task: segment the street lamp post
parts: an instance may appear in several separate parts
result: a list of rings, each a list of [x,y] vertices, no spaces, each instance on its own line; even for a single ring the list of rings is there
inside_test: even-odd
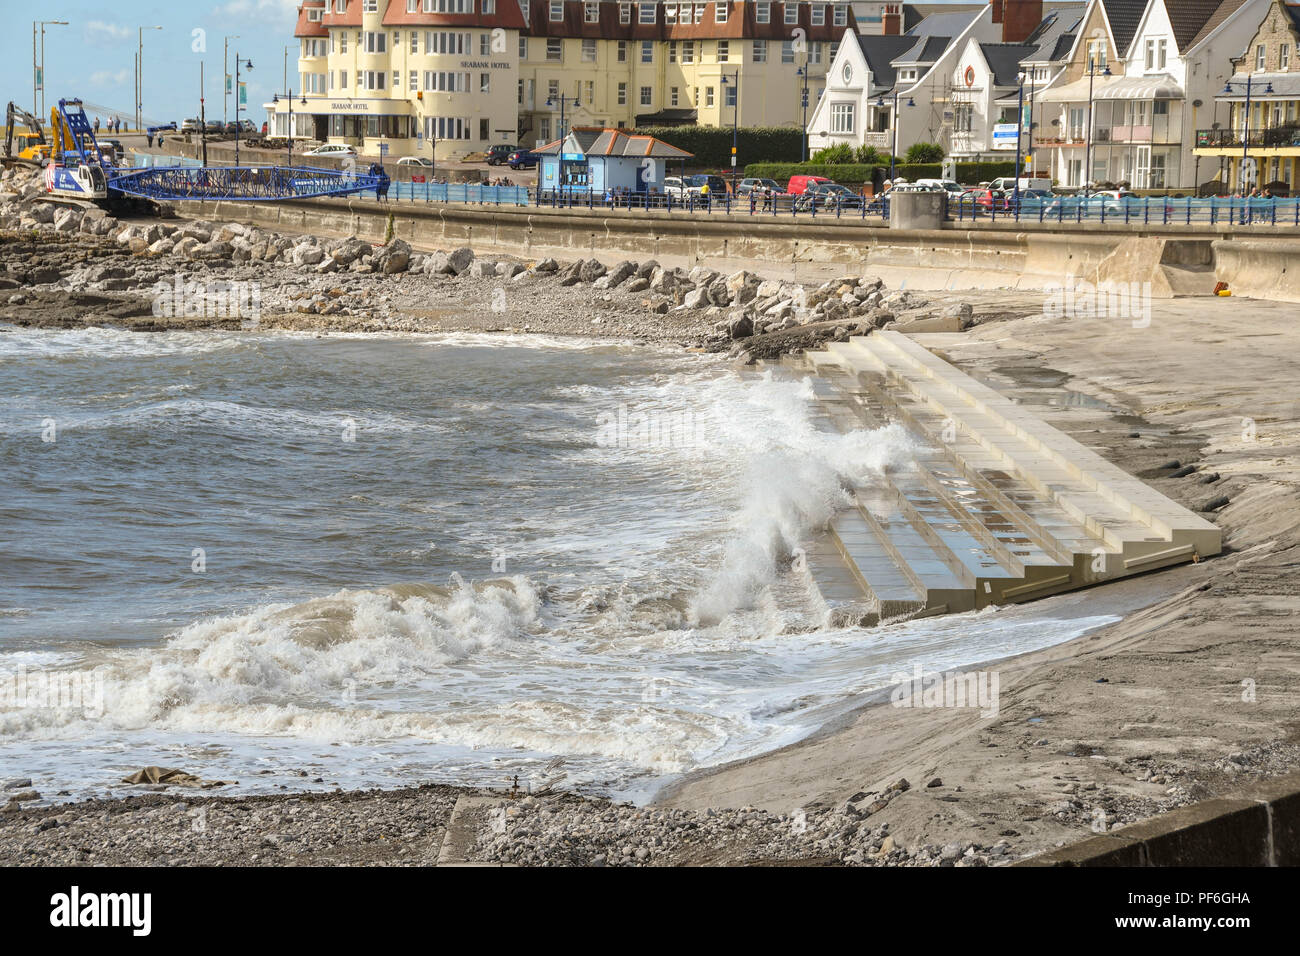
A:
[[[739,70],[729,74],[722,74],[720,80],[723,87],[732,86],[735,90],[735,100],[733,104],[733,141],[731,157],[732,186],[731,191],[734,197],[737,186],[738,121],[739,101]]]
[[[554,108],[556,99],[558,99],[560,111],[560,126],[557,130],[557,139],[561,140],[567,136],[567,129],[565,125],[565,111],[566,103],[571,105],[576,110],[580,105],[579,101],[577,96],[569,97],[563,94],[557,94],[547,99],[546,104],[548,108]]]
[[[138,28],[137,75],[136,118],[136,126],[137,132],[143,129],[143,29],[163,30],[162,26],[156,25],[149,27],[142,26]]]
[[[287,92],[286,100],[288,105],[287,123],[286,127],[288,147],[288,156],[287,165],[292,167],[292,141],[294,129],[293,117],[294,95],[290,88]],[[304,94],[301,99],[301,105],[305,106],[309,104]],[[278,94],[273,96],[273,103],[277,104],[280,102]]]
[[[44,39],[46,25],[69,25],[68,21],[51,20],[49,21],[33,21],[33,113],[39,116],[43,114],[45,107],[45,91],[46,87]],[[40,26],[40,47],[39,68],[37,61],[37,26]],[[37,95],[38,89],[40,94],[40,103],[38,109],[37,102]]]
[[[228,40],[240,38],[240,35],[227,35],[223,37],[223,73],[222,77],[223,97],[223,112],[222,116],[223,128],[223,133],[225,124],[228,120],[228,107],[229,87]]]
[[[250,71],[254,68],[251,60],[244,61],[237,50],[235,64],[235,86],[234,90],[236,99],[235,142],[235,167],[239,166],[240,118],[241,108],[239,90],[239,81],[240,69],[244,66]]]
[[[807,115],[809,100],[809,91],[808,84],[809,72],[807,62],[795,72],[803,79],[801,98],[803,125],[802,160],[807,163],[809,145]]]
[[[1246,94],[1243,119],[1243,150],[1241,164],[1238,175],[1238,186],[1245,194],[1245,175],[1246,165],[1249,158],[1249,137],[1253,83],[1253,76],[1248,75],[1244,84]],[[1234,93],[1234,85],[1243,85],[1239,83],[1235,84],[1229,80],[1225,85],[1223,93],[1227,95]],[[1275,91],[1269,81],[1264,90],[1262,95],[1273,95]]]
[[[1089,195],[1091,191],[1089,187],[1092,181],[1092,168],[1091,159],[1094,129],[1094,111],[1093,100],[1095,77],[1099,75],[1109,78],[1112,74],[1107,64],[1099,74],[1096,68],[1096,60],[1090,55],[1088,63],[1089,88],[1088,115],[1086,134],[1085,163],[1084,178],[1085,195]]]
[[[891,188],[895,177],[897,153],[898,149],[899,127],[899,104],[901,91],[896,88],[893,94],[893,111],[891,115],[891,123],[893,127],[893,133],[891,150],[890,179]],[[876,105],[878,109],[883,109],[886,105],[883,96],[878,98]],[[915,106],[915,101],[910,96],[907,105],[911,108]]]
[[[1024,71],[1018,74],[1019,85],[1018,89],[1017,138],[1015,177],[1013,192],[1013,200],[1014,208],[1019,211],[1023,131],[1024,121],[1024,86],[1026,77]]]

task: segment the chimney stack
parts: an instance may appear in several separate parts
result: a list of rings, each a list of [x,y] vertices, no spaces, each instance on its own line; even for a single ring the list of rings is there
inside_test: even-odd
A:
[[[882,35],[898,36],[903,34],[902,23],[901,4],[889,3],[882,6]]]
[[[1038,28],[1043,18],[1043,0],[991,0],[993,8],[993,23],[1002,23],[1002,43],[1022,43]]]

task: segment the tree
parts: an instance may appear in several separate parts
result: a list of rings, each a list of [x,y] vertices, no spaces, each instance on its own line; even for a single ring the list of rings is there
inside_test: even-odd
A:
[[[908,148],[906,155],[906,161],[910,164],[932,164],[942,162],[945,156],[945,152],[939,144],[919,142]]]

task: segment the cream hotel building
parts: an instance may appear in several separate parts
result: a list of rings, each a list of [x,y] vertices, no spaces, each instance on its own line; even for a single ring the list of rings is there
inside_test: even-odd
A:
[[[364,155],[378,155],[384,143],[391,158],[418,154],[452,161],[499,143],[533,146],[553,140],[571,126],[713,125],[803,127],[822,91],[835,42],[856,24],[851,4],[811,2],[622,2],[618,0],[306,0],[298,10],[299,88],[293,91],[293,135],[356,146]],[[266,104],[274,134],[285,135],[290,131],[289,98]]]

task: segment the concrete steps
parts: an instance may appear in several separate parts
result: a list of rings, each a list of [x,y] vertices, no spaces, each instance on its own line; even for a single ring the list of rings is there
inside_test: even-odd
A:
[[[823,594],[829,606],[858,606],[864,596],[882,619],[961,611],[1033,599],[1219,553],[1220,529],[1173,502],[988,387],[961,372],[899,333],[888,332],[833,345],[803,357],[799,366],[813,375],[818,427],[848,430],[902,423],[917,440],[916,468],[896,469],[867,487],[854,487],[856,506],[834,518],[828,534],[850,575],[835,577],[834,595]],[[847,581],[857,582],[862,595],[846,594]],[[829,574],[824,544],[819,573]]]

